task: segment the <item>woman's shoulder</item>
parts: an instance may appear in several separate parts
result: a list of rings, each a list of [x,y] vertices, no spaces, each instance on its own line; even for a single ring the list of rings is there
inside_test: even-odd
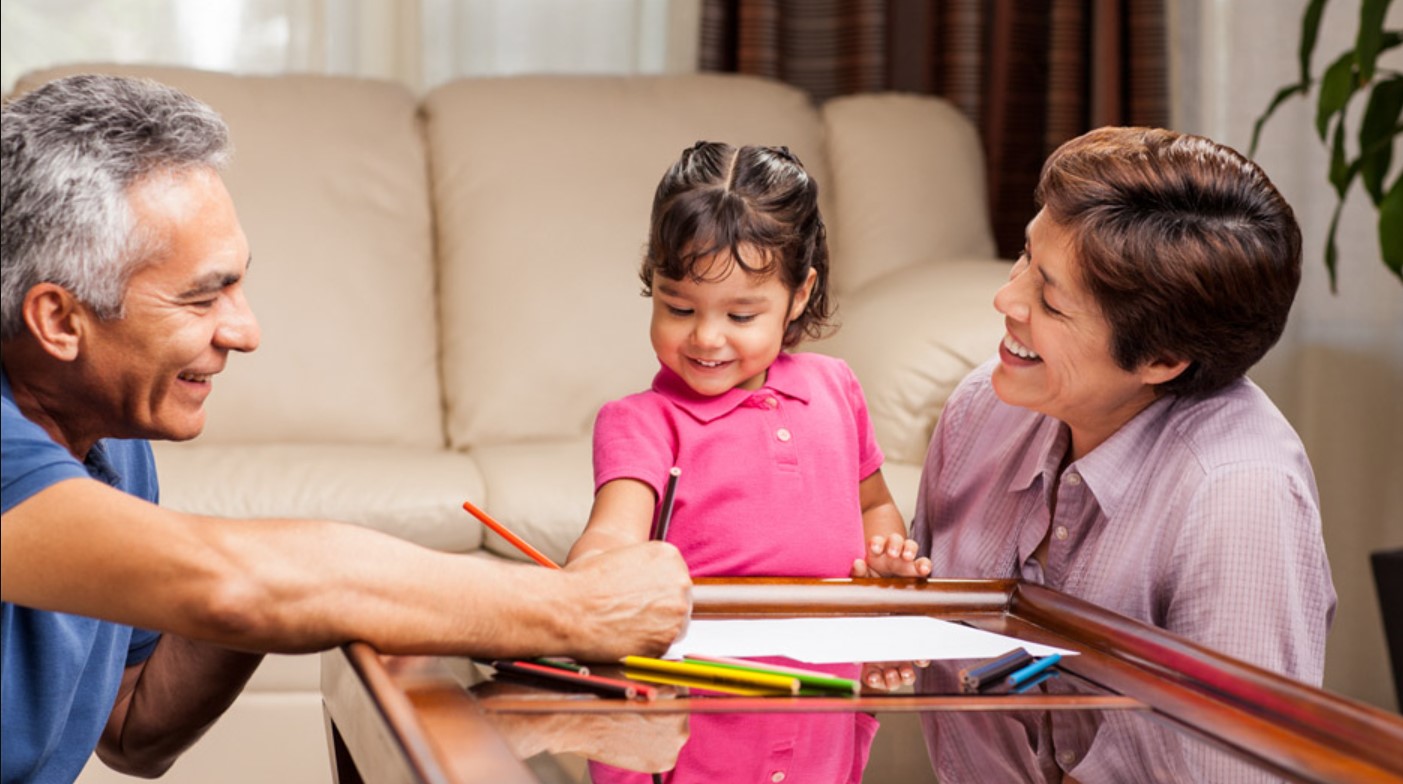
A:
[[[1208,396],[1177,400],[1169,411],[1168,429],[1189,447],[1207,470],[1246,463],[1267,463],[1304,461],[1304,448],[1295,430],[1263,390],[1245,377]]]

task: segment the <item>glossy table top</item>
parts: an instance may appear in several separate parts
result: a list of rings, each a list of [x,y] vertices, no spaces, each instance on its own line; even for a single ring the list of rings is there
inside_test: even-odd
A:
[[[940,714],[946,724],[995,711],[1010,716],[1075,715],[1096,725],[1113,715],[1120,730],[1171,731],[1196,744],[1207,744],[1250,765],[1285,778],[1307,781],[1403,781],[1403,719],[1227,658],[1147,626],[1041,587],[1008,580],[811,580],[754,578],[696,581],[694,618],[797,617],[832,615],[927,615],[1078,652],[1059,663],[1059,676],[1029,693],[960,694],[954,674],[969,661],[934,662],[919,668],[916,685],[891,692],[866,688],[856,696],[746,697],[665,685],[652,701],[610,699],[554,689],[508,677],[494,678],[492,669],[459,657],[382,656],[358,642],[323,655],[323,686],[334,765],[339,781],[474,782],[539,780],[523,760],[538,754],[569,752],[639,770],[667,770],[686,738],[689,715],[779,712],[793,717],[862,711],[882,717],[901,713]],[[615,664],[591,667],[604,676],[622,673]]]

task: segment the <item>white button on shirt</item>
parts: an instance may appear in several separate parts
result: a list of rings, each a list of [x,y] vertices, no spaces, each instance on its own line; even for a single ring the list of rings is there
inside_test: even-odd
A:
[[[770,780],[776,784],[785,780],[786,774],[782,771],[776,771],[771,774]]]
[[[1068,529],[1064,526],[1058,525],[1054,531],[1054,536],[1058,541],[1066,540],[1068,536]]]
[[[1069,473],[1065,475],[1064,480],[1067,484],[1075,486],[1080,484],[1082,480],[1080,475],[1076,473]]]
[[[792,436],[790,432],[787,428],[779,428],[775,434],[777,439],[782,442],[786,442],[790,441]]]

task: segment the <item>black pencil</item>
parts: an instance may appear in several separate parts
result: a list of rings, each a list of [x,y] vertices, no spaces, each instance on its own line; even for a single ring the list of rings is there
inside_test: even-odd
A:
[[[988,662],[959,671],[961,690],[970,694],[999,683],[1010,674],[1031,663],[1034,659],[1025,649],[1018,648]]]
[[[652,539],[660,541],[665,541],[673,508],[677,483],[681,472],[679,468],[673,466],[670,471],[656,527]]]

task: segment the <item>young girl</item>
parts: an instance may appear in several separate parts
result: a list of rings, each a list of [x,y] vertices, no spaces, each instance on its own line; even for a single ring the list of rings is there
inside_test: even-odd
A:
[[[596,497],[587,527],[568,559],[649,539],[671,467],[682,469],[667,539],[680,549],[694,576],[923,576],[929,573],[928,559],[919,559],[880,471],[882,461],[858,381],[843,361],[817,354],[787,352],[803,338],[822,334],[830,311],[826,233],[817,202],[817,185],[789,149],[697,142],[667,171],[655,193],[647,254],[640,273],[644,295],[653,298],[651,341],[662,366],[650,390],[606,404],[596,420],[594,442]]]
[[[644,295],[653,299],[650,340],[662,366],[649,390],[604,405],[594,430],[595,500],[586,530],[569,553],[570,560],[650,538],[671,468],[681,469],[666,539],[681,551],[693,576],[926,576],[930,560],[919,558],[880,471],[882,459],[859,384],[845,362],[817,354],[787,352],[803,338],[821,335],[829,316],[827,242],[817,199],[817,185],[789,149],[697,142],[667,171],[654,194],[649,242],[641,273]],[[722,764],[733,779],[742,756],[768,772],[777,762],[766,755],[764,737],[803,773],[788,780],[858,781],[876,723],[866,715],[830,715],[824,728],[784,716],[693,716],[691,740],[683,751],[674,780],[707,780],[707,765]],[[610,773],[595,765],[596,782]]]

